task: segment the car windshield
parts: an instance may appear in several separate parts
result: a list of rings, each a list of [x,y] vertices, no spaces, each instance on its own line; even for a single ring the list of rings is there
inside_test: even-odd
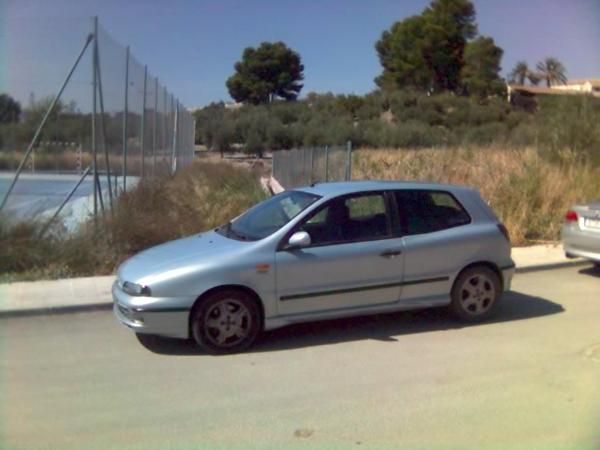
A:
[[[233,239],[244,240],[258,240],[266,237],[277,231],[310,205],[320,198],[318,195],[308,193],[300,191],[286,191],[260,203],[250,209],[233,221],[225,225],[217,230],[222,234]]]

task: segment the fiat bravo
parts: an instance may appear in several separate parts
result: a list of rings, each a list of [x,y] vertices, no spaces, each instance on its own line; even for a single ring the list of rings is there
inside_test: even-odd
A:
[[[284,192],[265,200],[219,228],[150,248],[122,263],[113,287],[114,312],[119,321],[137,332],[184,339],[193,338],[200,347],[212,354],[235,352],[248,348],[262,331],[302,322],[423,308],[446,306],[458,319],[471,322],[484,320],[492,314],[503,292],[509,290],[515,266],[511,258],[511,247],[506,229],[476,191],[467,187],[438,184],[367,181],[317,184]]]

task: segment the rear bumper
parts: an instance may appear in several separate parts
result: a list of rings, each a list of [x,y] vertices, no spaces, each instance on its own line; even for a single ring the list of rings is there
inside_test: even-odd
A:
[[[514,275],[515,271],[515,264],[513,263],[512,265],[501,268],[503,287],[503,291],[505,292],[510,290],[511,289],[512,279]]]
[[[600,262],[600,252],[591,252],[580,248],[580,247],[563,244],[563,248],[566,255],[575,257],[579,257],[591,260],[595,262]]]
[[[170,298],[136,297],[128,295],[119,286],[116,281],[111,289],[114,302],[113,311],[117,319],[124,325],[138,333],[150,334],[183,339],[189,338],[189,316],[190,308],[187,304],[190,300],[192,304],[194,299]]]
[[[562,239],[564,252],[569,255],[577,256],[595,261],[600,263],[600,233],[585,231],[566,226],[562,229]]]

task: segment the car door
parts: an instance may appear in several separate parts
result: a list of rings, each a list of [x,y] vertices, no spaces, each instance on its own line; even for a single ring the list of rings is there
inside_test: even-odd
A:
[[[405,257],[404,282],[401,299],[404,305],[412,304],[424,306],[447,302],[451,288],[451,277],[457,270],[462,260],[461,255],[472,250],[469,246],[478,245],[464,231],[464,226],[471,222],[470,216],[454,196],[445,191],[421,190],[396,190],[394,196],[399,217],[398,221],[403,230],[404,250]]]
[[[305,231],[311,236],[311,245],[300,249],[287,250],[281,247],[276,254],[276,277],[279,315],[312,313],[373,306],[398,300],[400,296],[403,268],[402,239],[393,234],[389,211],[390,203],[384,192],[367,192],[332,199],[304,220],[284,239],[284,243],[294,231]]]

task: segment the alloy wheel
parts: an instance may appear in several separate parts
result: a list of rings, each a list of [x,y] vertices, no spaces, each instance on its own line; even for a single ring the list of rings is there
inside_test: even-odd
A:
[[[459,292],[459,299],[463,309],[467,314],[475,316],[483,314],[491,308],[494,303],[496,295],[494,282],[485,274],[478,273],[467,278],[462,285]]]
[[[222,299],[210,307],[206,313],[204,322],[205,336],[214,346],[222,348],[234,347],[246,339],[249,334],[252,327],[252,317],[251,313],[245,304],[239,300],[235,299]]]

